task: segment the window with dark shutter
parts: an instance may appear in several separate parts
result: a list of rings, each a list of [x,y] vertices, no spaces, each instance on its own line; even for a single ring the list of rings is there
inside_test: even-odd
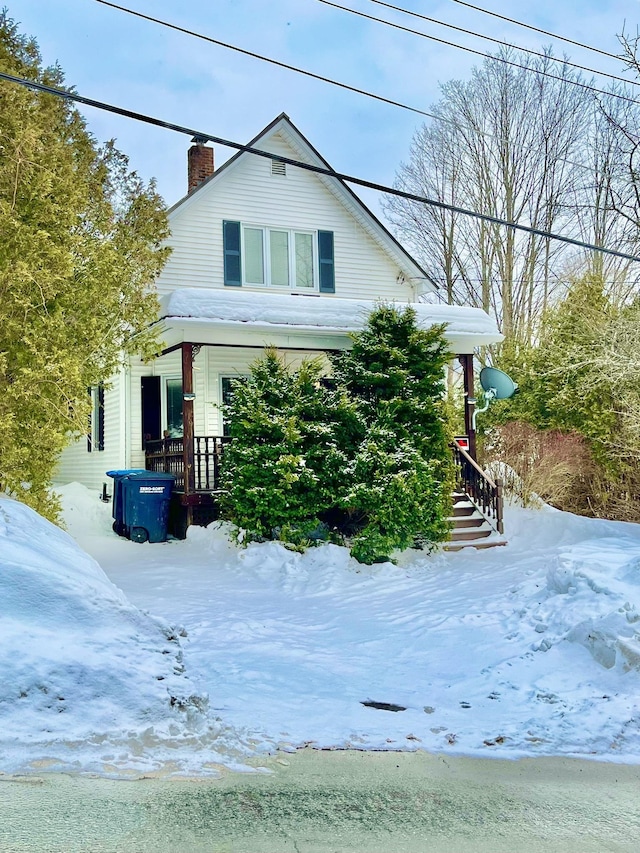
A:
[[[104,406],[105,398],[104,385],[100,384],[96,390],[96,414],[97,422],[95,434],[95,449],[102,452],[105,448],[105,411]]]
[[[100,385],[88,388],[88,392],[91,404],[91,409],[89,420],[87,435],[87,451],[92,452],[103,451],[105,446],[104,387],[101,383]]]
[[[224,247],[224,285],[288,289],[295,291],[318,291],[328,293],[335,293],[334,258],[334,233],[330,231],[318,231],[281,227],[274,227],[224,220],[223,225]]]

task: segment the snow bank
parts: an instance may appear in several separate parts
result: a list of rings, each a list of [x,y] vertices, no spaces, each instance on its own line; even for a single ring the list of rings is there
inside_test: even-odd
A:
[[[546,636],[539,647],[545,650],[562,639],[578,643],[587,649],[597,663],[608,669],[617,667],[623,674],[633,670],[640,674],[640,613],[637,608],[640,583],[640,557],[637,540],[629,537],[588,540],[570,549],[563,548],[547,574],[546,598],[536,611],[544,630],[537,628]]]
[[[102,741],[126,739],[129,743],[171,734],[176,736],[196,727],[207,700],[196,692],[184,673],[179,634],[165,621],[145,614],[132,605],[92,558],[82,552],[70,536],[15,500],[0,499],[0,750],[3,755],[2,770],[24,765],[25,759],[64,767],[78,759],[71,744],[98,736]],[[104,757],[102,763],[117,763],[115,756]]]
[[[220,765],[239,767],[249,754],[302,747],[412,750],[509,758],[546,755],[585,756],[607,761],[640,762],[640,526],[582,518],[548,508],[539,510],[507,509],[505,547],[428,555],[414,550],[399,555],[398,565],[361,566],[342,548],[328,544],[298,555],[273,542],[236,548],[223,525],[190,529],[186,541],[137,545],[112,532],[110,507],[78,484],[60,490],[69,531],[99,562],[106,574],[65,535],[16,503],[1,502],[3,624],[1,630],[0,769],[62,766],[118,774],[156,770],[205,775]],[[169,625],[184,625],[188,636],[169,640]],[[170,696],[185,697],[185,712],[172,705]],[[189,697],[211,696],[209,708]],[[160,616],[151,619],[127,602]]]
[[[343,548],[328,544],[298,555],[275,543],[251,544],[245,551],[230,544],[224,527],[192,528],[186,541],[138,563],[135,573],[120,567],[97,536],[92,544],[106,569],[137,603],[153,601],[153,611],[177,618],[190,627],[185,654],[192,678],[212,695],[221,717],[235,729],[245,731],[258,750],[293,749],[305,744],[320,748],[396,749],[509,758],[544,755],[578,755],[613,761],[640,762],[640,686],[635,654],[638,638],[635,612],[640,609],[640,526],[578,517],[543,506],[542,510],[507,509],[507,546],[483,552],[472,550],[428,555],[410,550],[400,555],[398,565],[361,566]],[[604,647],[613,649],[613,656],[598,652],[595,631]]]

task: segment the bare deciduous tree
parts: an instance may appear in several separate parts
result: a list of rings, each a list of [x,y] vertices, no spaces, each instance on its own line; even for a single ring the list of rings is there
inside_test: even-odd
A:
[[[637,253],[640,246],[640,237],[637,190],[634,185],[633,168],[637,144],[631,132],[631,127],[638,127],[639,112],[636,106],[617,97],[625,92],[617,88],[608,96],[591,99],[590,111],[585,120],[579,161],[575,163],[576,175],[573,198],[570,204],[574,214],[578,238],[593,244],[612,247],[631,253]],[[580,271],[595,275],[603,280],[606,292],[614,304],[625,304],[637,291],[640,274],[640,266],[627,260],[587,251],[578,255]]]
[[[597,100],[589,90],[570,84],[581,80],[566,65],[559,71],[549,58],[517,58],[523,69],[488,59],[467,82],[453,81],[442,86],[442,100],[434,107],[436,121],[416,132],[408,163],[401,166],[396,185],[440,201],[547,231],[557,231],[597,245],[636,249],[640,211],[640,168],[635,169],[640,147],[629,148],[631,140],[624,133],[636,108],[622,110],[615,98]],[[617,301],[625,301],[635,286],[634,269],[628,262],[578,250],[559,243],[432,206],[389,196],[384,211],[403,239],[409,243],[434,278],[444,283],[447,301],[477,305],[495,314],[504,334],[514,340],[531,340],[537,322],[558,287],[564,288],[568,276],[589,271],[610,281],[609,294]],[[619,121],[619,127],[604,119],[608,108]],[[506,48],[497,58],[515,58]]]

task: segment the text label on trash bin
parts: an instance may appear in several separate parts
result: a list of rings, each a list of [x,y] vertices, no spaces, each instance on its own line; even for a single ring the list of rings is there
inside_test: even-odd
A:
[[[165,490],[165,486],[140,486],[139,491],[140,494],[162,494]]]

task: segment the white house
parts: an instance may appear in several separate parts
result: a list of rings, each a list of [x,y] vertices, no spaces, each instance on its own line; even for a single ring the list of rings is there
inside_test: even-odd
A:
[[[57,473],[57,482],[79,481],[92,488],[101,488],[107,470],[125,468],[168,470],[177,475],[176,491],[188,524],[211,504],[224,432],[219,406],[233,378],[244,374],[266,345],[276,346],[292,365],[304,357],[349,346],[348,333],[360,327],[377,300],[413,303],[421,324],[447,323],[446,338],[463,365],[467,397],[473,399],[472,354],[477,347],[502,340],[494,321],[480,309],[437,304],[437,288],[426,273],[341,179],[301,169],[276,159],[241,151],[214,171],[213,149],[197,141],[188,152],[188,194],[169,211],[172,254],[157,283],[162,312],[157,324],[162,347],[156,360],[148,364],[133,358],[105,392],[95,389],[91,435],[76,442],[63,453]],[[267,153],[326,168],[331,168],[284,113],[257,135],[248,145]],[[466,406],[467,431],[471,433],[472,403]],[[432,293],[432,302],[420,301]]]

